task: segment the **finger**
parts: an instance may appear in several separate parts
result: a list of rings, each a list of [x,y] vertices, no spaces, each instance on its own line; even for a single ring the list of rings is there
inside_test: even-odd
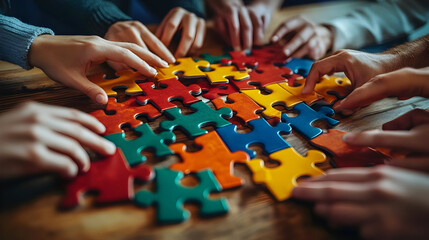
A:
[[[218,17],[216,18],[215,19],[215,25],[219,34],[225,42],[226,43],[229,45],[231,45],[231,42],[229,38],[228,37],[228,33],[225,26],[226,26],[226,23],[223,18]]]
[[[193,53],[194,53],[203,46],[204,42],[205,33],[206,29],[205,22],[203,19],[198,19],[198,21],[196,33],[196,37],[194,42],[191,48],[190,52]]]
[[[161,35],[160,34],[160,38],[162,42],[165,46],[169,46],[171,41],[172,40],[174,35],[178,30],[185,12],[183,11],[175,11],[169,18],[167,23],[166,23]]]
[[[323,55],[324,52],[326,52],[326,50],[322,43],[319,41],[317,41],[316,37],[314,37],[310,39],[308,43],[308,57],[311,59],[316,60],[320,59]]]
[[[376,180],[381,178],[381,174],[378,172],[368,168],[343,168],[339,169],[330,169],[326,171],[326,175],[324,175],[307,179],[302,182],[328,182],[326,181],[335,182],[367,182]]]
[[[259,46],[262,45],[263,45],[264,36],[265,32],[265,28],[263,20],[256,15],[253,11],[249,11],[249,15],[252,22],[253,28],[253,40],[254,44]]]
[[[408,157],[404,159],[393,159],[385,163],[392,166],[394,166],[404,168],[421,171],[428,172],[429,172],[429,156],[426,156],[422,157]]]
[[[168,63],[174,63],[176,60],[173,55],[163,43],[151,32],[143,25],[139,25],[138,27],[140,30],[140,35],[143,40],[147,43],[149,50],[156,54],[157,55],[162,59]]]
[[[429,152],[429,150],[427,147],[427,143],[418,139],[409,131],[387,131],[375,130],[372,130],[359,133],[346,133],[343,137],[343,141],[349,144],[353,145],[375,147],[381,147],[402,149],[414,151],[419,152]]]
[[[193,44],[195,40],[196,30],[196,26],[198,22],[198,21],[197,17],[193,14],[187,14],[183,17],[182,24],[182,33],[181,40],[176,51],[175,56],[176,58],[185,57],[188,52]]]
[[[283,47],[283,53],[288,57],[296,51],[302,46],[309,41],[311,37],[315,35],[314,29],[310,26],[306,26],[301,30],[299,30],[293,38],[284,46]]]
[[[384,124],[383,125],[383,130],[409,130],[414,127],[420,125],[429,123],[429,111],[421,109],[415,109],[406,113],[395,119]]]
[[[239,9],[239,13],[240,29],[243,48],[246,49],[250,49],[252,46],[252,42],[253,36],[252,38],[253,29],[252,24],[247,8],[243,7]]]
[[[355,202],[366,201],[370,199],[371,192],[368,184],[363,185],[359,183],[330,182],[303,182],[293,189],[292,193],[292,197],[299,199],[310,201],[332,202],[337,201],[350,201]]]
[[[277,29],[272,36],[271,39],[272,42],[277,42],[287,34],[295,30],[303,27],[306,23],[304,20],[304,19],[298,17],[296,18],[295,18],[288,20],[278,27]]]
[[[170,22],[168,21],[172,15],[176,14],[177,10],[173,10],[175,9],[172,10],[171,9],[163,19],[161,23],[158,27],[155,33],[155,36],[160,39],[164,31],[165,26]]]
[[[241,50],[240,31],[240,24],[239,19],[238,12],[237,8],[232,8],[232,11],[230,16],[226,20],[227,25],[229,34],[230,36],[230,41],[234,51],[239,51]]]
[[[43,161],[38,161],[36,168],[40,168],[41,171],[55,172],[66,178],[71,178],[77,175],[78,171],[78,168],[75,162],[72,161],[69,157],[59,153],[50,150],[42,145],[38,145],[34,150],[39,157],[43,158]]]
[[[129,69],[127,65],[120,63],[112,61],[107,61],[108,65],[116,71],[120,71],[122,70]]]
[[[368,206],[363,206],[359,204],[356,204],[344,202],[340,202],[338,203],[329,204],[325,203],[320,203],[316,204],[315,208],[315,212],[320,215],[327,218],[333,224],[337,226],[358,226],[370,220],[373,214]]]
[[[305,44],[302,46],[289,57],[294,58],[302,58],[307,55],[308,55],[309,51],[309,45],[307,44]]]
[[[147,49],[141,47],[135,44],[127,43],[117,43],[117,45],[118,45],[129,50],[137,56],[144,60],[147,64],[158,67],[168,67],[168,63],[163,60],[159,57],[151,52]]]

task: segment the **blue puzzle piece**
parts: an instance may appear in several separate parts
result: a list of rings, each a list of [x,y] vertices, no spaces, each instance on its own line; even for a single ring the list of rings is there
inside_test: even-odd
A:
[[[312,126],[312,123],[317,120],[324,120],[332,127],[340,122],[329,117],[334,115],[334,109],[324,106],[320,107],[319,111],[315,111],[304,103],[299,103],[292,108],[300,113],[294,117],[290,117],[286,114],[284,112],[281,116],[282,121],[291,125],[293,129],[294,129],[304,136],[306,139],[310,140],[323,133],[322,129]]]
[[[283,65],[289,68],[296,74],[302,75],[303,77],[307,77],[308,74],[314,61],[306,59],[303,59],[293,58]]]
[[[256,157],[256,152],[247,148],[252,144],[259,144],[263,145],[264,151],[269,154],[283,149],[291,147],[280,135],[280,133],[290,134],[291,128],[289,124],[284,123],[280,123],[273,127],[264,119],[262,118],[259,119],[252,120],[248,122],[248,123],[252,129],[252,131],[248,133],[241,134],[236,132],[237,126],[232,124],[221,128],[216,129],[217,132],[228,147],[231,152],[240,151],[244,151],[252,158]]]
[[[137,205],[145,207],[155,204],[157,207],[157,220],[161,223],[174,223],[183,221],[189,219],[190,213],[182,207],[188,202],[197,203],[200,207],[200,214],[204,216],[226,214],[229,210],[227,200],[223,198],[215,199],[210,199],[209,196],[211,192],[220,192],[222,189],[219,183],[218,183],[211,170],[204,170],[195,174],[200,183],[194,187],[185,187],[180,184],[180,182],[183,177],[183,172],[175,171],[165,168],[156,168],[156,177],[155,181],[156,185],[156,192],[150,192],[146,190],[137,192],[135,198]]]

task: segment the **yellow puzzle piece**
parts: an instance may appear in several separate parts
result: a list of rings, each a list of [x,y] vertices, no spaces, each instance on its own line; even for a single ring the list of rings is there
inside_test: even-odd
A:
[[[297,185],[296,179],[302,176],[310,176],[312,177],[324,174],[322,170],[315,166],[315,164],[326,160],[326,156],[320,151],[314,150],[310,150],[307,152],[307,156],[304,157],[297,152],[291,147],[273,153],[268,156],[272,159],[280,162],[280,166],[273,168],[266,168],[264,165],[264,161],[260,159],[253,159],[249,162],[247,164],[253,173],[253,179],[255,183],[264,183],[278,201],[284,201],[290,197],[293,187]]]
[[[162,68],[157,68],[158,72],[157,76],[155,77],[159,80],[164,80],[173,78],[177,78],[176,74],[180,72],[183,72],[183,76],[189,78],[203,77],[205,76],[205,72],[201,71],[198,67],[207,68],[210,66],[210,63],[204,60],[199,60],[201,61],[195,62],[192,58],[189,57],[185,58],[178,58],[174,64],[170,64],[168,67]]]
[[[303,101],[296,96],[293,95],[287,91],[282,87],[278,84],[272,84],[264,87],[272,92],[266,95],[261,93],[261,91],[257,89],[251,90],[240,90],[247,95],[260,105],[266,109],[262,112],[265,116],[272,117],[276,117],[280,118],[282,112],[272,107],[276,105],[283,105],[287,107],[291,107]]]
[[[311,105],[313,103],[318,100],[323,99],[323,96],[322,96],[318,94],[314,91],[310,94],[302,95],[301,92],[305,84],[305,79],[303,79],[299,81],[295,81],[301,84],[300,86],[293,87],[288,85],[288,83],[277,83],[287,91],[296,96],[306,103],[307,105]]]
[[[227,66],[220,64],[211,64],[210,67],[211,68],[215,70],[211,71],[205,72],[206,75],[211,84],[222,83],[228,83],[228,81],[227,77],[233,77],[236,81],[243,80],[249,78],[249,74],[245,71],[238,71],[235,66]]]
[[[113,89],[121,87],[126,88],[125,93],[129,95],[137,94],[143,91],[136,82],[136,80],[145,80],[146,77],[137,72],[128,69],[126,70],[119,71],[115,74],[120,77],[113,79],[105,79],[105,75],[104,73],[91,76],[89,80],[103,88],[108,96],[116,96],[117,92]]]
[[[353,89],[351,81],[346,77],[343,78],[334,76],[323,76],[320,81],[315,86],[315,87],[314,91],[323,96],[325,101],[330,104],[339,98],[343,98],[349,94],[352,90]]]

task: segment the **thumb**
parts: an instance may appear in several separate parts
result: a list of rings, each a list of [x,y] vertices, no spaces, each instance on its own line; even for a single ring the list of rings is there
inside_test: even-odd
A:
[[[108,97],[106,93],[101,87],[94,83],[89,80],[86,76],[80,75],[76,75],[70,83],[69,85],[74,88],[82,92],[99,104],[105,105],[108,101]]]

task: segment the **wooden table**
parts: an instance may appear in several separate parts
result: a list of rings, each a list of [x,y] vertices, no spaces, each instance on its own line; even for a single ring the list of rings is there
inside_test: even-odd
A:
[[[162,226],[155,224],[155,208],[138,208],[131,202],[96,207],[91,205],[92,197],[87,198],[84,206],[70,211],[59,211],[58,205],[63,195],[63,189],[58,179],[50,174],[2,183],[2,208],[0,214],[0,239],[182,239],[331,239],[358,238],[354,231],[341,231],[330,228],[324,221],[313,214],[311,204],[291,200],[280,203],[276,202],[264,187],[254,184],[251,180],[251,172],[243,165],[235,165],[236,175],[244,178],[246,182],[244,186],[238,189],[223,192],[214,196],[228,198],[231,209],[227,215],[208,219],[198,217],[198,206],[186,205],[193,215],[190,220],[180,224]],[[51,104],[72,107],[88,112],[101,108],[79,92],[62,86],[50,80],[38,69],[27,71],[8,63],[0,62],[0,91],[1,95],[0,108],[1,113],[12,108],[21,102],[33,100]],[[348,118],[340,119],[341,123],[335,128],[347,131],[356,131],[374,128],[380,128],[381,124],[394,118],[414,108],[428,108],[429,100],[421,98],[413,98],[405,101],[399,101],[395,99],[385,99],[365,108]],[[345,13],[365,3],[352,1],[348,2],[328,3],[294,7],[278,12],[275,16],[267,35],[271,33],[280,22],[289,17],[302,14],[314,20],[323,21],[330,17]],[[219,53],[222,47],[213,32],[209,32],[206,43],[201,52]],[[305,140],[294,134],[285,137],[288,142],[303,155],[310,147]],[[156,165],[168,165],[179,160],[171,156],[168,160]],[[327,160],[320,168],[327,169],[331,167]],[[184,140],[184,136],[179,135],[179,140]]]

